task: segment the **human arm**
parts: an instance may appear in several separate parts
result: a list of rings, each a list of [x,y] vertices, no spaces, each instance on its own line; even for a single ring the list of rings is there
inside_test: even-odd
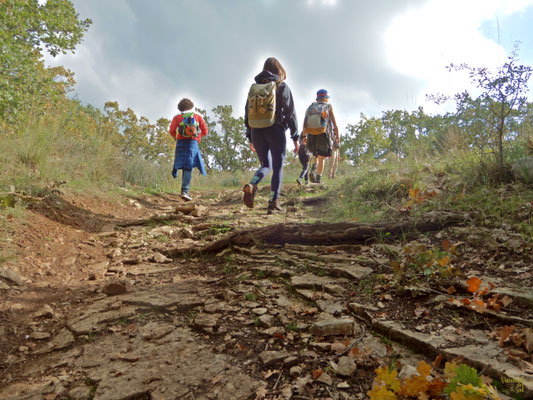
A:
[[[245,127],[246,129],[245,134],[251,145],[252,140],[251,139],[251,129],[248,122],[248,101],[247,99],[245,107],[244,120]],[[255,152],[255,150],[253,149],[251,150]]]
[[[287,85],[283,83],[280,87],[281,105],[281,109],[283,120],[286,126],[290,131],[290,135],[292,140],[297,142],[299,136],[298,133],[298,126],[296,114],[293,97],[290,89]]]
[[[169,131],[169,134],[175,139],[173,140],[177,140],[177,128],[179,124],[180,121],[178,121],[180,115],[176,115],[172,120]]]

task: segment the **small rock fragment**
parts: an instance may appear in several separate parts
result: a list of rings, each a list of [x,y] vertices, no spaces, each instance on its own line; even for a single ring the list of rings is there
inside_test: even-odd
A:
[[[327,385],[330,386],[333,384],[333,381],[331,377],[326,373],[322,373],[315,381],[316,382],[322,383]]]
[[[335,371],[338,375],[346,377],[351,377],[356,372],[357,368],[357,367],[354,361],[350,358],[346,356],[342,356],[339,360],[337,367]]]
[[[42,332],[36,331],[38,332],[34,332],[28,337],[33,340],[43,340],[48,339],[52,336],[48,333],[46,332]]]
[[[122,294],[126,293],[130,291],[132,287],[132,283],[129,279],[122,278],[118,279],[112,279],[107,282],[101,291],[109,296]]]
[[[280,351],[264,351],[259,354],[259,358],[265,366],[270,366],[281,362],[286,358],[290,356],[288,353]]]
[[[350,318],[344,319],[330,319],[319,321],[315,323],[311,326],[310,331],[313,335],[318,336],[325,336],[348,335],[353,335],[354,331],[354,320]]]
[[[298,365],[290,368],[289,374],[294,377],[298,377],[301,376],[302,371],[302,367]]]
[[[160,253],[156,252],[153,257],[154,261],[157,263],[166,263],[171,262],[171,259],[167,257]]]

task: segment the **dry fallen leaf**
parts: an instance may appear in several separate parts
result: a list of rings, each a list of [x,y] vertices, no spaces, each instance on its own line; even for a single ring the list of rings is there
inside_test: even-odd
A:
[[[507,307],[511,302],[512,304],[513,299],[506,295],[501,299],[501,303],[502,303],[504,307]]]
[[[312,375],[314,380],[318,379],[321,375],[322,375],[323,371],[322,369],[315,369],[317,370],[312,370]]]
[[[279,370],[270,370],[270,369],[265,373],[264,378],[267,379],[272,376],[272,375],[280,373],[279,372]]]
[[[514,324],[509,326],[505,326],[497,330],[500,335],[499,345],[503,347],[504,342],[507,340],[515,328]]]
[[[256,400],[260,400],[265,398],[268,392],[266,388],[264,387],[259,387],[256,392],[256,396],[255,398]]]
[[[449,286],[451,287],[448,287],[446,291],[447,291],[447,293],[451,295],[452,294],[456,293],[456,290],[454,286]]]
[[[468,286],[468,291],[472,293],[476,293],[479,289],[481,285],[482,281],[478,278],[474,276],[469,279],[466,282]]]

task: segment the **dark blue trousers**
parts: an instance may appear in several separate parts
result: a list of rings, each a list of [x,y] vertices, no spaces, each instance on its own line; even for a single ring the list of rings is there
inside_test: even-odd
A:
[[[256,150],[261,166],[256,172],[250,183],[257,184],[272,170],[273,172],[271,183],[271,190],[270,201],[277,200],[281,189],[283,178],[283,165],[286,154],[286,142],[285,129],[277,125],[271,127],[259,129],[253,129],[251,134],[252,142]]]

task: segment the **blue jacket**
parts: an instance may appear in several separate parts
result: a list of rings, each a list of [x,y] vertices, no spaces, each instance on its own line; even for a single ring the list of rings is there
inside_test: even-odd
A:
[[[292,141],[298,140],[298,127],[292,92],[286,83],[282,82],[277,89],[276,96],[276,118],[275,125],[282,127],[283,131],[289,128]],[[264,83],[279,80],[278,76],[268,71],[263,70],[262,72],[255,77],[255,83]],[[251,140],[251,130],[255,128],[249,128],[248,121],[248,100],[246,103],[244,121],[246,128],[246,136],[250,142]],[[267,130],[271,128],[261,128],[257,130]]]

